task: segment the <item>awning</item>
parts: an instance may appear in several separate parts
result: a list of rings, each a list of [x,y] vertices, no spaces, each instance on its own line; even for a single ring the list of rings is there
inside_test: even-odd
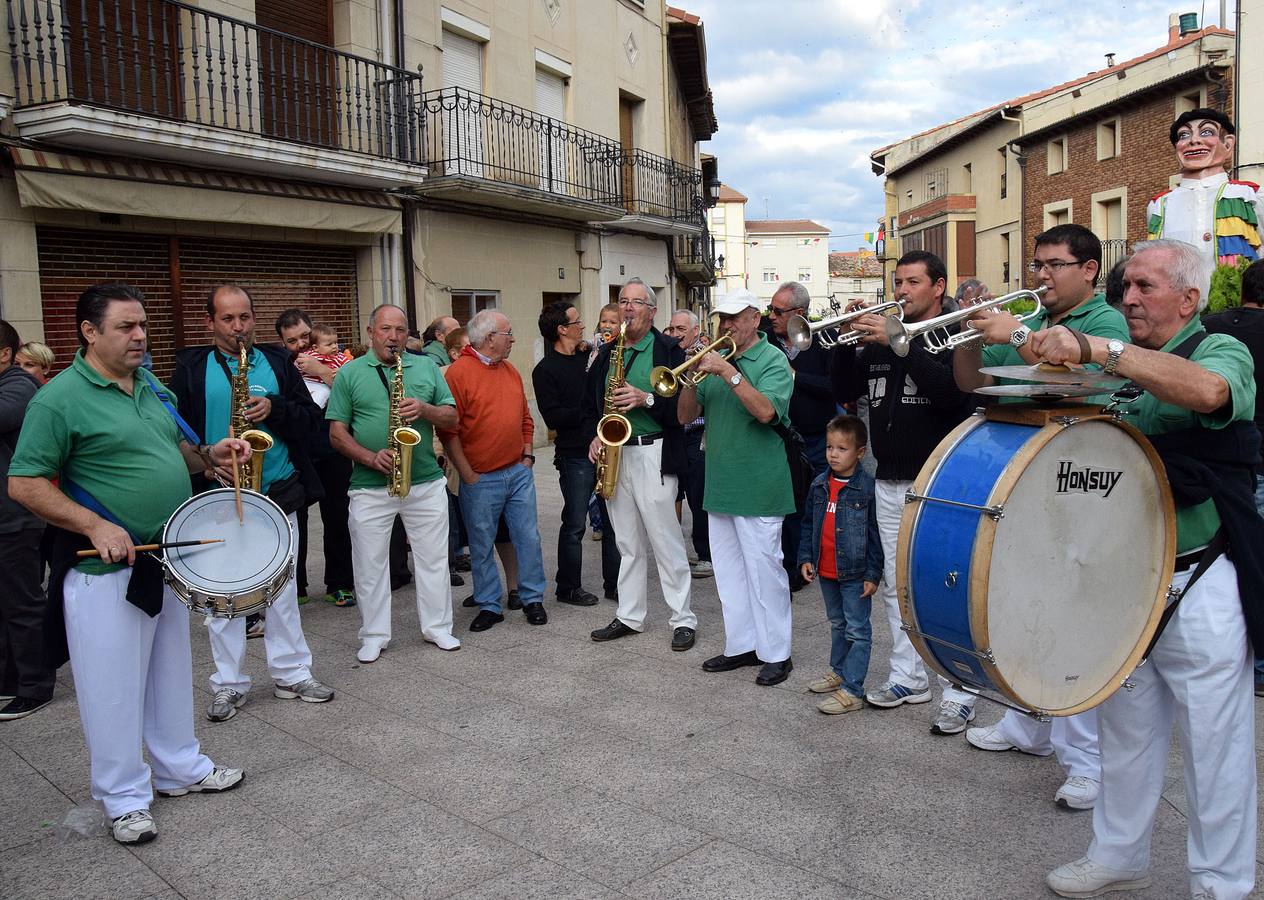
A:
[[[20,204],[25,207],[70,209],[156,218],[368,233],[402,233],[400,201],[384,193],[342,187],[294,183],[232,173],[195,170],[142,161],[87,157],[10,147]]]

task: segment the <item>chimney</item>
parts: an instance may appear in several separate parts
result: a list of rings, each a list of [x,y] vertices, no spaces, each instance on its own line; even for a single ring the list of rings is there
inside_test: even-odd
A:
[[[1182,14],[1174,13],[1169,15],[1168,45],[1175,43],[1182,37],[1198,30],[1198,13],[1188,12]]]
[[[1108,68],[1115,66],[1115,54],[1114,52],[1105,54],[1106,62]]]

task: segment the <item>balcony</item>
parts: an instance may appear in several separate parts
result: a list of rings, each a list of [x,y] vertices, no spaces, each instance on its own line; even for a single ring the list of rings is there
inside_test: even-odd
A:
[[[425,175],[420,111],[421,76],[172,0],[6,0],[9,52],[15,94],[12,118],[23,139],[118,155],[370,188],[400,188],[420,185]]]
[[[613,225],[631,230],[665,235],[678,234],[700,234],[703,228],[702,172],[698,169],[680,165],[672,160],[638,149],[622,153],[624,204],[627,214]]]
[[[717,270],[715,248],[715,241],[704,224],[697,233],[676,235],[673,243],[674,267],[677,273],[689,284],[696,287],[714,285],[717,280]]]
[[[622,190],[622,148],[617,141],[459,87],[424,93],[421,106],[429,178],[413,193],[430,199],[518,211],[581,222],[611,222],[625,215]]]

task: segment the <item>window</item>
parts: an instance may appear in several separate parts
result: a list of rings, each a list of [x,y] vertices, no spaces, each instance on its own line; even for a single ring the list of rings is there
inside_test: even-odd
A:
[[[462,327],[478,312],[489,309],[495,309],[499,307],[498,292],[482,291],[464,291],[454,290],[451,295],[452,299],[451,315],[456,318]]]
[[[1097,129],[1097,160],[1104,160],[1119,156],[1121,152],[1120,137],[1120,127],[1121,121],[1118,117],[1098,124]]]
[[[948,191],[948,170],[944,168],[928,172],[925,177],[925,200],[929,201],[947,195]]]
[[[810,283],[813,279],[813,273],[811,268],[799,268],[797,280],[801,283]]]
[[[1091,219],[1091,228],[1101,241],[1124,241],[1127,237],[1125,226],[1126,221],[1127,191],[1126,186],[1094,193],[1091,197],[1092,206]]]
[[[762,281],[766,284],[776,284],[780,281],[776,267],[765,267],[762,271]]]
[[[1045,230],[1061,224],[1068,224],[1073,222],[1073,204],[1070,198],[1043,205],[1043,226]]]
[[[1067,154],[1067,140],[1065,136],[1049,141],[1047,145],[1047,174],[1052,175],[1066,171],[1068,163]]]
[[[1007,164],[1008,160],[1006,147],[999,148],[999,169],[1000,199],[1007,199]]]
[[[969,162],[962,166],[962,181],[961,192],[967,194],[973,194],[972,166]]]
[[[1001,248],[1000,249],[1002,278],[1002,283],[1008,285],[1010,281],[1010,235],[1007,233],[1000,235]]]
[[[1195,89],[1178,96],[1175,101],[1175,113],[1174,118],[1178,117],[1183,113],[1208,106],[1205,89]]]
[[[863,288],[863,279],[859,278],[853,278],[853,292],[862,292]]]
[[[712,208],[712,221],[717,224],[723,224],[725,221],[725,209],[720,206]]]

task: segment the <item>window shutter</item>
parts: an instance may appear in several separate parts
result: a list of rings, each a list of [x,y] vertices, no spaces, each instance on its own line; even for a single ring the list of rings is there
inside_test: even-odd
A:
[[[480,94],[483,86],[481,66],[482,46],[478,41],[444,30],[443,35],[443,88],[460,88]]]

